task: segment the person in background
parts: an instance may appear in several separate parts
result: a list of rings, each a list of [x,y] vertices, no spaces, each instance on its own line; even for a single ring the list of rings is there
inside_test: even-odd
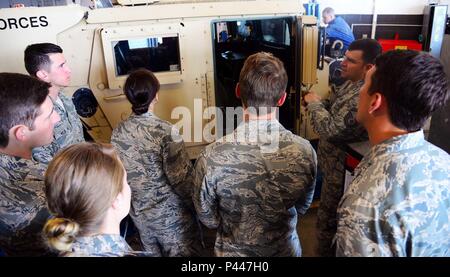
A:
[[[56,111],[61,119],[55,126],[53,142],[49,145],[33,149],[33,158],[39,162],[48,164],[56,153],[61,149],[67,146],[84,141],[83,128],[73,103],[62,91],[65,87],[69,86],[71,77],[71,71],[68,66],[62,50],[60,46],[50,43],[38,43],[27,46],[24,53],[25,68],[30,75],[51,84],[49,96],[53,99]]]
[[[45,191],[48,203],[48,207],[54,217],[48,220],[44,227],[44,236],[49,246],[62,256],[131,256],[139,252],[134,253],[123,237],[120,236],[120,222],[128,213],[130,208],[131,192],[127,180],[126,172],[113,147],[107,144],[89,143],[80,143],[68,147],[60,151],[49,164],[45,177]],[[150,256],[159,256],[159,249],[147,250],[149,252],[142,254]]]
[[[367,134],[364,129],[356,120],[357,105],[359,96],[359,91],[364,82],[364,77],[368,70],[373,67],[374,60],[381,52],[381,46],[376,40],[368,39],[361,39],[353,42],[346,53],[342,66],[341,77],[348,80],[332,94],[329,99],[323,99],[313,92],[311,92],[304,96],[304,101],[307,105],[307,114],[311,121],[313,129],[319,136],[318,155],[319,167],[323,174],[323,181],[317,219],[318,251],[320,256],[335,256],[335,251],[332,246],[332,240],[336,232],[336,211],[344,189],[344,183],[345,145],[349,143],[367,140]]]
[[[144,69],[139,69],[129,75],[124,86],[124,93],[131,104],[133,113],[128,119],[122,122],[113,131],[111,140],[123,161],[128,173],[128,181],[132,190],[132,206],[130,215],[139,232],[144,249],[152,248],[156,246],[160,248],[163,256],[198,256],[203,255],[203,248],[201,244],[201,236],[192,201],[192,166],[185,148],[182,138],[171,124],[162,120],[153,113],[155,105],[158,101],[159,82],[151,71]]]
[[[45,165],[32,160],[32,149],[39,146],[47,145],[52,142],[54,125],[59,121],[59,115],[54,111],[54,107],[49,95],[49,84],[29,76],[16,73],[0,73],[0,116],[1,120],[0,129],[0,247],[7,256],[36,256],[47,255],[49,251],[41,239],[41,229],[50,215],[47,209],[44,191],[44,177]]]
[[[236,95],[242,102],[245,119],[232,133],[207,146],[200,155],[196,162],[194,174],[194,189],[193,200],[199,218],[208,228],[217,229],[215,248],[215,256],[301,256],[301,246],[296,227],[299,214],[304,215],[312,202],[315,184],[317,160],[315,151],[309,142],[285,129],[277,120],[277,106],[284,104],[288,79],[283,63],[271,54],[260,52],[248,57],[240,73],[239,82],[236,88]]]
[[[355,177],[342,198],[338,211],[338,225],[336,237],[337,256],[450,256],[450,156],[445,151],[424,140],[423,126],[432,113],[444,105],[449,96],[448,80],[440,61],[427,53],[395,50],[385,53],[376,59],[375,66],[367,72],[365,83],[360,92],[357,119],[367,130],[372,147],[362,160],[355,170]]]
[[[344,19],[340,16],[336,16],[333,8],[328,7],[323,10],[322,14],[323,22],[328,25],[325,30],[326,36],[329,40],[329,44],[331,45],[337,40],[342,41],[343,45],[342,53],[344,53],[355,39],[352,31],[350,27]]]

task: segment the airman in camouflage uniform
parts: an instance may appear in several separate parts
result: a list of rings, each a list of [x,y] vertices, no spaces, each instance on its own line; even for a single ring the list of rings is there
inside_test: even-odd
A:
[[[338,205],[343,193],[345,171],[344,167],[346,155],[344,149],[345,145],[349,143],[367,140],[367,134],[363,127],[356,121],[356,116],[359,92],[364,82],[364,74],[371,67],[376,56],[381,53],[381,48],[377,41],[366,39],[353,41],[342,64],[343,75],[348,81],[341,86],[336,88],[329,99],[318,101],[317,97],[311,99],[311,95],[306,95],[305,100],[307,104],[307,112],[313,128],[320,138],[318,148],[318,155],[319,167],[323,173],[323,178],[320,202],[317,216],[318,242],[318,251],[320,256],[334,256],[335,252],[332,246],[332,240],[336,232],[336,214]]]
[[[314,191],[317,161],[315,152],[310,143],[287,130],[276,120],[253,120],[243,123],[230,135],[206,147],[196,162],[194,183],[195,187],[193,199],[200,220],[209,228],[218,228],[215,246],[215,256],[301,256],[301,247],[296,228],[298,214],[304,215],[311,204]],[[279,143],[276,148],[271,149],[268,142],[260,139],[254,141],[249,137],[258,133],[260,138],[268,134],[276,135]],[[239,139],[241,133],[244,139]]]
[[[338,256],[450,256],[450,156],[443,150],[425,141],[422,130],[405,135],[394,137],[374,146],[358,166],[355,171],[355,177],[344,196],[338,211],[339,219],[336,237],[337,251]]]
[[[283,105],[286,98],[287,76],[283,63],[271,54],[260,52],[248,57],[240,73],[239,82],[236,88],[236,94],[242,101],[244,119],[233,132],[206,147],[196,162],[194,174],[194,189],[193,200],[199,219],[209,228],[217,228],[215,247],[215,256],[301,256],[300,240],[296,229],[298,214],[305,214],[312,201],[315,185],[317,160],[315,152],[310,143],[287,130],[277,121],[277,107]]]
[[[151,112],[139,115],[133,114],[125,121],[121,123],[113,132],[111,140],[123,162],[128,175],[128,182],[132,190],[132,203],[130,215],[138,230],[145,250],[154,248],[156,243],[160,248],[163,256],[195,256],[202,255],[202,248],[200,242],[200,235],[191,198],[192,194],[192,179],[190,175],[192,171],[192,165],[189,159],[181,137],[171,124],[160,119]]]
[[[323,173],[321,196],[317,217],[318,240],[319,254],[322,256],[335,256],[330,247],[334,235],[336,231],[336,213],[339,202],[343,192],[345,171],[344,167],[346,154],[344,150],[345,143],[367,140],[367,135],[363,127],[356,122],[356,115],[359,91],[364,82],[362,80],[357,82],[348,81],[325,101],[321,102],[314,102],[307,105],[308,115],[311,120],[313,129],[319,134],[320,138],[318,148],[318,164]]]
[[[62,252],[59,256],[72,257],[112,257],[135,256],[158,257],[160,256],[159,249],[152,249],[154,250],[149,252],[139,251],[133,251],[131,247],[127,243],[124,238],[119,235],[105,234],[101,234],[101,235],[78,237],[76,239],[72,244],[70,252]]]
[[[338,228],[336,236],[336,255],[341,256],[450,256],[450,156],[443,150],[425,141],[422,127],[433,112],[444,105],[449,96],[449,82],[440,61],[427,53],[407,50],[396,50],[387,52],[377,58],[374,67],[369,70],[365,78],[365,83],[360,92],[357,115],[357,119],[367,130],[372,147],[355,170],[355,176],[341,200],[338,211]]]
[[[60,91],[59,96],[60,101],[54,101],[55,110],[59,115],[61,119],[55,126],[54,131],[54,141],[49,145],[36,148],[33,149],[33,158],[42,163],[48,164],[59,150],[73,144],[79,143],[84,141],[82,125],[74,106],[73,101],[61,92]]]
[[[53,105],[51,100],[48,96],[50,88],[48,84],[26,75],[14,73],[0,73],[0,117],[2,121],[0,128],[0,247],[8,256],[29,256],[46,255],[48,250],[41,238],[41,229],[50,215],[46,203],[43,178],[46,166],[33,161],[31,156],[32,148],[36,146],[48,144],[53,140],[53,127],[60,117],[53,111]]]
[[[45,170],[45,166],[33,161],[7,155],[0,154],[0,185],[1,189],[0,204],[0,248],[9,256],[38,256],[45,255],[48,250],[41,237],[41,231],[43,226],[50,215],[47,209],[44,188],[43,178]]]
[[[36,43],[28,46],[25,51],[25,66],[29,74],[51,84],[50,92],[50,96],[54,101],[55,110],[59,115],[61,119],[56,125],[54,129],[54,141],[49,145],[33,149],[33,158],[42,163],[48,164],[59,150],[73,144],[82,142],[84,141],[83,130],[80,119],[77,114],[75,107],[71,99],[63,94],[62,89],[70,85],[71,71],[68,66],[64,57],[62,49],[57,45],[50,43]]]

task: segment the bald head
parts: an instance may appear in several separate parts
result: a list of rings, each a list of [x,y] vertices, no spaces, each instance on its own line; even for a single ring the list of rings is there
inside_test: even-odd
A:
[[[324,9],[322,13],[323,20],[325,24],[329,24],[331,21],[335,19],[335,12],[333,8],[329,7],[328,7]]]

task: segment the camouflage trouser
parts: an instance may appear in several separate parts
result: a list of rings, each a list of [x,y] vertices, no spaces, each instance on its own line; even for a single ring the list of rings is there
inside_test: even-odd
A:
[[[338,205],[343,194],[344,186],[344,177],[345,171],[344,167],[345,159],[345,152],[336,146],[328,142],[320,140],[318,150],[318,164],[323,174],[323,178],[320,201],[317,217],[317,228],[318,250],[319,255],[327,257],[331,256],[335,256],[334,246],[332,246],[332,242],[337,230],[337,211]]]
[[[137,216],[130,215],[139,233],[142,245],[145,251],[154,252],[160,252],[163,257],[181,257],[204,256],[205,251],[201,242],[201,231],[197,220],[194,215],[188,217],[186,216],[177,218],[162,216],[156,219],[153,212],[149,217],[145,212]]]

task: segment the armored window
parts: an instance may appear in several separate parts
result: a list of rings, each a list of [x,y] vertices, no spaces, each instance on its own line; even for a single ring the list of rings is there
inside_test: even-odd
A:
[[[159,72],[163,72],[180,71],[180,61],[178,37],[151,37],[149,38],[114,41],[111,42],[114,50],[116,76],[128,75],[132,71],[139,68],[146,68],[156,73]]]

